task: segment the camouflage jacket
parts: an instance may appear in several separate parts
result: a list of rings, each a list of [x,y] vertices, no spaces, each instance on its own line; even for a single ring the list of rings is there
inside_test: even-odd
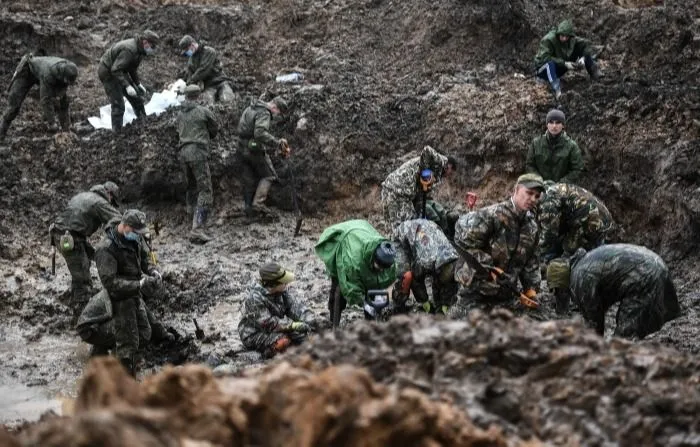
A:
[[[614,222],[610,213],[602,201],[585,189],[579,186],[571,184],[558,183],[548,186],[539,207],[538,218],[540,226],[540,249],[544,259],[548,261],[552,254],[558,254],[560,249],[565,249],[561,245],[561,239],[565,234],[576,235],[582,244],[587,240],[594,241],[602,238],[614,227]]]
[[[396,232],[397,259],[396,263],[398,273],[412,271],[415,276],[422,277],[429,274],[436,274],[442,266],[459,258],[458,254],[438,225],[434,222],[426,219],[415,219],[401,223]]]
[[[219,128],[216,120],[213,114],[208,108],[189,100],[184,102],[176,124],[179,136],[179,145],[181,149],[180,155],[180,159],[185,162],[207,159],[209,155],[209,150],[210,140],[218,134]]]
[[[553,29],[544,36],[540,41],[538,51],[534,59],[536,69],[540,67],[547,62],[552,61],[559,66],[563,66],[566,61],[574,61],[575,56],[581,57],[588,55],[593,55],[592,47],[588,41],[577,36],[571,36],[567,42],[561,42],[558,37],[558,33],[563,31],[569,34],[573,32],[573,29],[561,29],[567,24],[563,21],[557,28]]]
[[[584,167],[582,154],[576,142],[563,132],[557,137],[553,137],[547,132],[544,134],[534,139],[530,147],[527,155],[526,166],[527,172],[537,173],[545,180],[564,183],[576,183]]]
[[[228,79],[223,73],[221,63],[219,59],[217,51],[213,48],[209,46],[200,46],[188,61],[187,68],[188,75],[186,80],[188,84],[194,84],[202,82],[205,89],[211,87],[215,86]]]
[[[111,320],[113,315],[111,302],[109,298],[109,295],[105,289],[102,289],[101,291],[91,297],[88,303],[82,311],[76,324],[77,328],[94,324],[100,324],[105,322]]]
[[[137,242],[125,240],[117,231],[119,219],[112,220],[105,231],[105,236],[96,247],[95,261],[100,279],[103,286],[112,301],[119,301],[134,298],[141,298],[141,294],[139,281],[144,273],[151,275],[156,268],[151,262],[148,248],[142,240]]]
[[[430,169],[434,172],[435,182],[433,190],[441,180],[444,170],[448,162],[448,158],[440,154],[430,146],[425,146],[422,151],[420,156],[408,160],[397,169],[389,174],[382,184],[382,189],[394,195],[412,200],[416,199],[422,190],[419,181],[420,171],[424,169]]]
[[[541,279],[538,245],[538,226],[534,216],[531,212],[523,213],[516,209],[511,199],[461,216],[456,225],[454,243],[459,249],[469,252],[487,268],[497,267],[503,270],[514,282],[519,278],[524,289],[531,289],[539,290]],[[501,292],[485,278],[474,278],[474,273],[466,263],[455,278],[466,287],[470,285],[481,293],[488,295],[495,295]],[[472,284],[472,278],[480,280],[476,284]]]
[[[77,67],[71,62],[65,59],[57,57],[39,57],[35,56],[28,60],[29,69],[34,76],[38,79],[40,88],[40,103],[44,117],[47,121],[52,122],[54,115],[54,107],[53,102],[54,98],[65,98],[67,102],[66,91],[71,82],[67,82],[65,71],[67,67],[71,67],[77,71]]]
[[[98,188],[102,185],[97,185],[88,192],[82,192],[74,196],[68,203],[67,207],[58,217],[55,222],[56,229],[62,232],[67,231],[81,235],[86,238],[90,237],[93,233],[113,219],[121,217],[121,213],[109,203],[104,188]]]
[[[269,293],[261,284],[256,284],[250,291],[243,303],[242,316],[238,326],[238,330],[241,341],[247,349],[265,352],[281,337],[290,332],[288,328],[291,323],[297,321],[304,322],[313,327],[315,321],[315,315],[299,300],[292,295],[288,290],[281,294],[274,295]]]
[[[272,112],[268,109],[267,104],[263,101],[258,100],[245,109],[239,121],[238,128],[238,132],[242,144],[247,146],[250,140],[255,140],[258,144],[271,147],[278,146],[280,140],[270,133],[270,129],[272,118]],[[264,146],[259,148],[263,150]]]
[[[145,53],[139,41],[139,38],[135,37],[121,41],[115,44],[106,51],[99,62],[108,69],[113,77],[117,78],[124,88],[132,85],[137,86],[141,83],[138,73],[138,69]]]

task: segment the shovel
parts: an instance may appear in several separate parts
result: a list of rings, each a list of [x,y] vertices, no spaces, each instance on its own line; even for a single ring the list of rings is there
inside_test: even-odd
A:
[[[205,337],[205,333],[204,332],[199,325],[195,317],[193,320],[196,329],[195,330],[195,335],[197,340],[201,340]]]

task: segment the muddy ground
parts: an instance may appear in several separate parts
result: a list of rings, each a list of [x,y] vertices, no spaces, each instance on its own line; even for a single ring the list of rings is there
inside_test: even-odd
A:
[[[37,98],[28,98],[2,147],[0,170],[0,274],[0,383],[18,398],[0,403],[0,420],[9,423],[35,418],[47,408],[58,408],[56,397],[73,396],[89,350],[73,335],[67,306],[69,275],[59,256],[57,277],[51,277],[47,227],[70,196],[108,178],[122,185],[126,207],[140,207],[162,228],[155,241],[168,289],[162,301],[151,303],[158,314],[185,337],[176,345],[147,352],[145,370],[167,362],[202,361],[212,366],[229,363],[237,367],[248,363],[235,331],[240,302],[260,263],[270,260],[286,263],[297,275],[296,289],[320,312],[324,312],[327,284],[321,267],[312,248],[324,225],[351,217],[368,217],[380,228],[377,186],[388,172],[426,143],[459,158],[461,172],[441,193],[443,199],[461,210],[464,192],[475,189],[484,205],[501,199],[523,167],[528,142],[543,130],[544,115],[554,103],[546,88],[532,81],[530,64],[540,36],[561,19],[571,16],[580,32],[598,45],[604,79],[593,85],[581,73],[565,78],[563,107],[568,115],[568,130],[587,154],[587,168],[581,183],[603,199],[625,230],[625,240],[648,246],[661,254],[674,272],[684,314],[642,344],[659,342],[692,356],[698,354],[698,248],[700,217],[698,152],[700,148],[700,97],[697,81],[700,70],[700,6],[694,2],[666,1],[663,6],[641,7],[646,2],[497,0],[427,2],[275,0],[200,4],[174,1],[28,2],[14,4],[0,12],[0,91],[5,91],[21,54],[40,49],[76,61],[81,71],[77,86],[71,89],[75,138],[53,138],[44,134]],[[163,35],[163,45],[155,57],[141,64],[144,83],[157,90],[170,83],[183,63],[173,48],[183,33],[192,33],[221,51],[223,64],[235,81],[239,99],[233,106],[215,108],[224,129],[211,154],[216,206],[211,231],[217,240],[200,248],[184,240],[190,219],[185,215],[172,112],[151,118],[115,139],[108,131],[93,131],[86,121],[107,99],[95,74],[97,61],[108,45],[147,26]],[[243,224],[235,162],[237,118],[249,99],[282,93],[292,99],[292,114],[277,131],[289,139],[295,152],[289,163],[275,159],[282,182],[272,191],[271,204],[290,210],[289,166],[294,170],[306,220],[301,237],[292,239],[294,217],[286,212],[279,223]],[[592,412],[595,423],[571,428],[583,440],[596,428],[602,446],[626,420],[620,414]],[[493,420],[524,440],[532,433],[546,438],[566,432],[533,429],[535,423],[474,417],[479,425]],[[306,80],[296,85],[274,83],[276,74],[299,70]],[[193,340],[192,316],[196,316],[209,336],[202,342]],[[459,381],[443,387],[428,380],[428,395],[458,387]],[[545,414],[557,411],[549,399],[540,402]],[[474,400],[465,398],[458,405],[472,413]],[[373,355],[355,361],[373,370]],[[562,424],[571,424],[572,413],[562,412]],[[558,370],[559,381],[570,383],[569,375]],[[597,339],[601,351],[617,349]],[[377,377],[380,382],[401,382],[395,377]],[[535,343],[542,336],[532,328]]]

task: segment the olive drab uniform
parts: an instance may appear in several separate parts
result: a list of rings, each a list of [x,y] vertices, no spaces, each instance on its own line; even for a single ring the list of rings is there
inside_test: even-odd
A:
[[[278,147],[281,140],[270,133],[270,128],[272,120],[272,113],[264,101],[256,101],[245,109],[238,124],[239,144],[239,159],[242,170],[241,174],[243,186],[244,204],[247,216],[253,213],[253,206],[261,207],[265,201],[276,175],[268,153],[269,147]]]
[[[204,93],[208,102],[212,103],[216,101],[225,102],[230,102],[234,100],[234,93],[230,83],[230,79],[224,75],[221,63],[219,59],[218,52],[213,48],[209,46],[200,45],[194,53],[189,59],[186,69],[187,75],[186,80],[187,84],[192,84],[203,83],[204,89]]]
[[[0,141],[4,138],[11,123],[17,116],[23,102],[32,86],[39,84],[40,103],[44,120],[50,126],[55,125],[55,111],[58,110],[58,120],[62,130],[70,131],[69,100],[67,94],[67,88],[75,82],[78,74],[77,65],[65,59],[57,57],[46,57],[27,54],[22,59],[16,69],[9,88],[7,108],[0,123]]]
[[[579,178],[584,167],[584,163],[581,151],[577,143],[563,131],[555,137],[548,132],[534,139],[529,148],[526,161],[526,168],[527,172],[539,174],[546,181],[565,183],[576,183]]]
[[[111,220],[120,217],[121,213],[110,203],[108,193],[102,185],[95,185],[87,192],[82,192],[71,198],[65,209],[56,219],[50,230],[52,243],[62,255],[65,260],[71,275],[72,308],[77,315],[87,303],[90,298],[92,283],[90,273],[90,265],[95,251],[87,239],[100,228]]]
[[[539,205],[538,218],[540,226],[540,249],[544,262],[548,262],[552,259],[562,256],[570,257],[579,248],[591,250],[605,243],[606,236],[614,229],[614,222],[610,213],[602,201],[584,188],[570,184],[559,183],[548,186]]]
[[[385,221],[390,231],[394,232],[398,225],[402,222],[420,217],[423,200],[428,201],[429,193],[423,191],[419,179],[420,172],[424,169],[432,169],[435,181],[432,187],[433,189],[441,180],[449,159],[429,146],[424,146],[420,156],[410,159],[388,175],[382,184],[381,199],[384,211]]]
[[[432,277],[433,301],[437,309],[454,304],[457,292],[457,284],[454,280],[454,269],[442,270],[459,259],[459,255],[440,228],[435,222],[425,219],[414,219],[402,223],[398,226],[395,239],[397,276],[401,279],[406,272],[411,272],[413,277],[410,288],[417,302],[422,303],[428,303],[429,298],[425,283],[427,277]],[[399,308],[408,296],[405,292],[396,294],[396,288],[392,298]]]
[[[243,303],[242,317],[238,326],[238,330],[241,341],[246,348],[260,352],[263,356],[270,357],[274,355],[273,346],[277,340],[285,336],[289,337],[294,343],[300,343],[307,338],[307,334],[289,329],[292,322],[305,322],[313,331],[317,326],[316,316],[304,305],[302,301],[296,298],[288,291],[278,294],[272,294],[260,284],[256,284],[250,291]]]
[[[496,267],[504,271],[507,280],[516,285],[519,279],[524,290],[530,289],[539,290],[541,279],[538,244],[539,236],[537,223],[533,213],[517,210],[511,198],[503,202],[474,211],[460,217],[456,225],[454,242],[457,248],[474,256],[486,269],[490,270]],[[458,317],[464,316],[469,309],[476,307],[491,307],[501,305],[509,306],[517,301],[511,293],[488,278],[479,277],[466,262],[460,262],[454,278],[460,283],[460,296],[456,305],[452,307],[453,316]]]

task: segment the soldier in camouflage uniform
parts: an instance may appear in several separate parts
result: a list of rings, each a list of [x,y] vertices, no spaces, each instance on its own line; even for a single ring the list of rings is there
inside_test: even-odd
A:
[[[565,114],[559,109],[551,109],[546,116],[546,130],[545,134],[535,138],[529,148],[526,161],[526,168],[527,172],[539,174],[545,181],[567,183],[577,183],[584,166],[582,154],[576,142],[562,130],[566,120]]]
[[[95,251],[88,240],[91,235],[114,218],[118,218],[122,215],[116,208],[119,195],[119,188],[112,182],[107,182],[102,185],[95,185],[87,192],[82,192],[71,198],[66,208],[57,218],[50,228],[51,243],[61,254],[65,260],[71,275],[72,307],[76,315],[87,303],[91,295],[92,283],[90,273],[90,265]]]
[[[114,323],[115,353],[123,365],[133,375],[136,370],[136,356],[139,346],[150,339],[150,326],[141,305],[143,294],[151,293],[162,286],[162,277],[151,262],[151,257],[141,235],[147,231],[145,214],[137,210],[127,210],[121,219],[114,219],[106,227],[105,236],[96,249],[95,259],[100,279],[105,290],[109,296]]]
[[[564,256],[569,257],[579,248],[590,250],[604,244],[606,236],[614,229],[614,222],[610,213],[602,201],[584,188],[571,184],[558,183],[548,186],[539,206],[538,219],[540,226],[540,250],[545,264],[557,257]]]
[[[454,266],[459,257],[456,251],[440,228],[435,222],[425,219],[415,219],[401,223],[397,228],[395,241],[397,273],[399,280],[394,287],[392,298],[398,310],[405,309],[405,303],[412,291],[416,302],[421,303],[425,312],[439,312],[446,313],[447,307],[453,304],[456,298],[458,285],[454,280]],[[432,291],[433,301],[431,305],[426,287],[425,280],[428,276],[432,277]]]
[[[424,146],[420,156],[411,159],[402,164],[399,168],[389,174],[382,184],[381,199],[384,210],[385,221],[390,231],[394,232],[400,223],[409,220],[422,217],[422,205],[430,199],[429,194],[440,182],[443,178],[447,178],[456,168],[456,159],[440,154],[430,146]],[[421,183],[421,174],[426,170],[430,171],[431,177],[425,181]]]
[[[611,244],[599,247],[587,253],[581,248],[569,261],[571,266],[570,279],[570,290],[573,300],[580,308],[584,317],[596,330],[600,335],[604,334],[606,312],[614,303],[620,303],[616,318],[615,336],[624,337],[636,337],[641,338],[660,329],[664,323],[678,316],[680,309],[675,289],[669,271],[662,259],[655,253],[643,247],[629,244]]]
[[[512,306],[515,302],[514,294],[497,282],[508,281],[513,285],[517,285],[518,278],[527,297],[534,300],[540,287],[541,277],[538,247],[538,227],[533,211],[544,189],[544,184],[540,176],[533,174],[526,174],[519,177],[512,196],[506,201],[471,212],[461,217],[457,223],[454,243],[458,250],[466,255],[471,255],[491,273],[486,277],[481,276],[466,262],[460,262],[454,278],[461,284],[458,301],[449,311],[454,318],[464,317],[471,308],[482,308],[489,309],[495,306]]]
[[[247,349],[258,351],[264,356],[269,358],[287,349],[292,343],[299,344],[306,340],[309,332],[318,330],[321,322],[301,301],[293,296],[287,289],[288,284],[294,281],[294,275],[276,263],[268,263],[259,268],[260,282],[251,289],[250,293],[243,303],[242,317],[238,326],[238,330],[241,341]]]
[[[67,94],[67,87],[75,83],[78,73],[77,66],[68,60],[57,57],[34,57],[31,53],[24,56],[16,69],[9,88],[7,108],[0,123],[0,142],[4,139],[11,123],[17,116],[24,100],[32,86],[39,84],[40,102],[44,119],[50,130],[55,130],[55,110],[58,110],[58,120],[62,130],[66,132],[70,130],[69,101]]]
[[[141,83],[138,69],[144,56],[153,54],[160,37],[152,31],[146,30],[142,34],[132,38],[120,41],[109,48],[104,54],[100,60],[98,71],[99,78],[111,103],[111,118],[112,128],[116,133],[122,129],[125,107],[124,98],[125,96],[132,106],[137,119],[143,119],[146,115],[144,101],[148,91]]]
[[[187,183],[186,201],[188,214],[193,214],[192,230],[189,237],[193,242],[206,243],[211,239],[204,231],[210,209],[213,204],[213,199],[210,169],[208,164],[210,140],[218,134],[218,125],[212,111],[196,102],[201,90],[197,85],[188,85],[185,89],[186,100],[178,117],[177,124],[180,151],[179,156]]]
[[[244,208],[247,216],[251,217],[256,213],[271,214],[270,210],[264,205],[273,182],[277,177],[268,153],[268,148],[275,147],[280,149],[282,156],[288,156],[287,140],[283,138],[277,138],[270,133],[270,127],[273,120],[279,118],[288,111],[288,103],[282,97],[275,97],[270,102],[256,101],[246,108],[241,116],[238,126],[239,142],[238,159],[240,164],[244,198]]]
[[[197,84],[202,82],[204,87],[204,94],[209,103],[214,103],[215,101],[226,102],[230,102],[234,100],[234,94],[228,77],[224,75],[217,51],[213,48],[209,46],[200,46],[191,35],[185,35],[179,42],[179,46],[182,56],[188,57],[188,61],[185,79],[188,84]]]

